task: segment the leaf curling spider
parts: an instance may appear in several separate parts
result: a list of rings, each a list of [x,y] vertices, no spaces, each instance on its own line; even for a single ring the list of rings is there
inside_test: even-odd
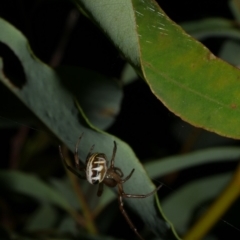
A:
[[[125,218],[128,223],[130,227],[135,233],[139,239],[144,240],[137,230],[133,223],[130,219],[123,206],[123,198],[144,198],[148,197],[152,195],[159,190],[162,184],[157,187],[156,189],[149,193],[144,195],[130,194],[125,193],[123,189],[123,183],[130,179],[135,169],[132,169],[129,175],[123,178],[124,174],[120,168],[114,166],[114,160],[116,153],[117,149],[117,145],[114,140],[114,146],[109,168],[108,163],[105,153],[92,153],[94,146],[93,144],[86,158],[86,165],[81,167],[79,163],[80,159],[78,156],[78,147],[83,134],[79,138],[76,144],[74,156],[75,164],[76,169],[68,165],[64,157],[60,145],[59,150],[61,158],[65,167],[74,174],[81,179],[85,179],[91,184],[99,184],[98,190],[97,192],[97,196],[101,196],[103,192],[103,186],[104,184],[112,188],[117,186],[118,190],[118,197],[119,207],[121,212]],[[85,175],[82,175],[78,172],[83,171]]]

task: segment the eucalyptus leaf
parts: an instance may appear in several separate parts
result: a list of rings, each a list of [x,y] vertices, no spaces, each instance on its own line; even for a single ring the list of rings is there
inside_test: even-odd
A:
[[[163,212],[172,220],[174,225],[180,234],[183,234],[187,231],[189,222],[195,209],[205,202],[212,200],[217,197],[230,180],[232,175],[231,173],[226,173],[197,180],[187,184],[177,190],[172,192],[172,194],[161,201]],[[187,168],[194,167],[204,164],[216,163],[234,161],[239,161],[240,157],[240,147],[222,147],[220,148],[213,148],[196,151],[192,153],[169,157],[162,159],[154,160],[145,164],[145,168],[151,178],[163,177],[165,175],[175,171],[179,171]]]
[[[138,74],[144,78],[153,93],[170,110],[184,120],[198,127],[204,128],[222,135],[234,138],[240,138],[240,130],[238,126],[240,99],[240,71],[232,66],[213,55],[209,50],[200,43],[184,32],[182,28],[168,18],[168,17],[155,1],[137,0],[113,0],[110,2],[106,0],[97,1],[93,0],[75,0],[75,3],[82,8],[95,23],[104,31],[117,47],[134,67]],[[227,35],[232,37],[239,38],[239,31],[234,24],[228,21],[219,22],[218,33],[224,26],[227,31]]]
[[[70,233],[74,236],[77,236],[79,231],[78,230],[76,226],[76,224],[74,220],[68,216],[64,217],[66,218],[62,218],[58,227],[58,230],[62,233]]]
[[[186,154],[173,156],[162,159],[153,160],[149,162],[144,165],[146,170],[151,178],[161,177],[172,172],[181,170],[192,167],[195,167],[199,165],[211,163],[217,163],[231,161],[239,161],[240,157],[240,147],[222,147],[220,148],[213,148],[201,150]]]
[[[219,55],[219,56],[226,61],[235,66],[238,67],[240,66],[240,42],[229,40],[228,41],[224,41],[226,42],[222,45]]]
[[[48,204],[44,203],[46,204],[41,204],[37,210],[33,213],[25,227],[25,231],[40,231],[42,230],[54,228],[54,227],[58,220],[58,215],[57,211],[52,205]]]
[[[195,38],[199,40],[203,40],[207,38],[214,37],[226,37],[232,39],[239,40],[240,38],[240,32],[238,27],[235,22],[235,21],[222,18],[205,18],[205,19],[188,22],[181,23],[181,27],[189,34]]]
[[[13,96],[11,92],[2,84],[0,84],[0,93],[1,99],[5,99],[2,101],[0,101],[0,128],[9,128],[23,126],[29,126],[29,125],[34,123],[38,123],[37,119],[31,111],[21,102],[19,100],[16,96]],[[0,58],[1,56],[1,50],[0,52]],[[5,103],[7,102],[8,104]]]
[[[138,79],[138,76],[136,72],[133,67],[129,64],[126,64],[122,72],[121,76],[121,80],[125,86],[126,85],[129,84]]]
[[[188,228],[189,220],[190,220],[195,209],[200,206],[207,201],[211,201],[219,195],[219,194],[231,179],[233,173],[226,173],[208,177],[194,181],[175,191],[169,196],[162,201],[162,207],[166,215],[171,218],[177,230],[182,234],[186,232]]]
[[[205,164],[225,162],[236,161],[240,160],[240,147],[224,147],[216,148],[212,148],[201,150],[186,154],[167,157],[165,158],[148,161],[144,166],[149,175],[152,179],[159,178],[176,171],[180,171],[188,168],[195,167]],[[115,197],[111,194],[106,194],[99,204],[99,208],[110,203]]]
[[[232,13],[237,21],[239,21],[240,19],[240,5],[238,0],[230,0],[229,2],[229,6]]]
[[[8,46],[14,53],[21,63],[26,76],[26,82],[20,87],[15,85],[11,79],[8,79],[4,73],[4,58],[0,63],[0,79],[20,100],[24,102],[47,127],[63,142],[74,151],[75,146],[80,134],[84,132],[79,148],[79,155],[81,159],[85,159],[90,148],[95,143],[95,152],[104,152],[110,160],[113,149],[113,140],[117,142],[117,151],[115,161],[116,167],[120,167],[125,175],[129,174],[132,169],[136,169],[131,179],[124,184],[124,189],[126,193],[139,194],[145,194],[154,190],[154,186],[142,166],[139,162],[134,153],[128,145],[115,137],[107,134],[97,129],[91,124],[84,114],[80,106],[68,90],[64,88],[56,72],[52,69],[37,59],[31,51],[28,43],[25,37],[16,29],[11,25],[2,19],[0,19],[0,41]],[[154,206],[154,196],[143,199],[124,199],[139,215],[147,225],[159,236],[168,236],[168,239],[174,239],[178,238],[172,230],[170,223],[159,214],[159,210]]]
[[[61,179],[57,179],[53,178],[51,179],[50,180],[51,184],[58,192],[61,196],[65,197],[70,205],[75,209],[81,209],[81,207],[75,193],[71,184],[68,178]],[[83,184],[81,181],[81,189]]]
[[[0,173],[0,183],[3,187],[9,191],[13,192],[17,192],[26,195],[35,199],[41,203],[50,203],[55,205],[69,212],[73,210],[71,207],[68,203],[65,198],[60,195],[55,189],[51,187],[46,183],[45,183],[35,176],[31,174],[24,173],[17,171],[13,171],[1,170]]]
[[[106,129],[111,126],[120,110],[120,107],[123,95],[120,85],[117,81],[108,78],[104,76],[93,71],[75,67],[60,67],[56,70],[65,88],[67,88],[76,98],[81,104],[82,109],[91,123],[96,127],[100,129]]]

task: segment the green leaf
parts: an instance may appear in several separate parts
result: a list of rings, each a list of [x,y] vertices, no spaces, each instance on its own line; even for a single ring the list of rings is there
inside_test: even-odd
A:
[[[182,28],[169,19],[155,1],[135,0],[121,0],[123,1],[114,0],[110,2],[106,0],[97,1],[91,0],[75,0],[76,4],[80,6],[109,37],[124,55],[131,63],[139,74],[145,79],[152,91],[162,103],[173,112],[184,120],[196,126],[204,128],[222,135],[234,138],[240,138],[239,120],[240,94],[240,71],[213,55],[208,49],[184,32]]]
[[[57,210],[52,206],[48,204],[41,204],[39,208],[33,213],[25,227],[25,231],[39,231],[53,228],[57,222],[58,221],[58,217]]]
[[[26,195],[35,199],[40,202],[53,204],[68,212],[72,211],[72,208],[68,203],[65,198],[60,195],[54,188],[50,187],[45,183],[35,176],[31,174],[28,174],[17,171],[9,171],[1,170],[0,173],[0,181],[2,186],[9,191],[16,192]]]
[[[187,154],[168,157],[161,159],[152,160],[144,164],[144,166],[150,177],[153,179],[162,177],[170,173],[183,170],[187,168],[194,167],[205,164],[225,162],[234,161],[239,161],[240,155],[240,147],[222,147],[220,148],[213,148],[202,150],[197,151]],[[174,219],[173,224],[177,223],[178,230],[182,229],[183,224],[186,231],[186,224],[194,208],[199,204],[200,200],[195,202],[196,199],[191,198],[192,202],[191,206],[188,210],[187,207],[188,205],[183,202],[177,204],[172,206],[172,209],[179,208],[174,216],[174,209],[169,215],[169,209],[171,209],[171,204],[167,205],[168,207],[167,212],[163,207],[163,211],[170,220]],[[184,198],[185,189],[183,193],[179,190],[180,191],[173,191],[170,197],[163,201],[164,206],[168,203],[168,199],[172,197],[174,199],[179,197]],[[103,202],[99,204],[100,208],[105,205],[110,203],[114,199],[112,195],[106,194],[102,200]],[[198,182],[194,182],[192,187],[188,185],[186,186],[187,190],[186,190],[188,195],[191,194],[193,195],[195,186],[199,184]],[[181,213],[184,217],[182,225],[178,226],[182,219],[183,218],[179,218],[178,211],[185,211],[185,214]],[[220,181],[219,185],[220,189],[226,183],[225,179],[224,182]],[[221,191],[217,188],[214,193],[214,197]],[[212,181],[211,178],[203,180],[202,184],[209,180]],[[210,193],[204,193],[207,199]],[[179,210],[181,207],[183,203],[185,208]],[[216,183],[214,179],[213,185]],[[218,180],[221,177],[217,177]],[[189,193],[188,191],[193,191]]]
[[[123,95],[122,91],[119,84],[114,80],[109,79],[106,77],[93,71],[75,67],[61,67],[57,69],[57,72],[60,77],[65,88],[69,89],[76,98],[81,104],[82,109],[91,123],[96,127],[100,129],[106,129],[111,126],[120,110],[120,107]],[[81,81],[78,80],[81,79]]]
[[[211,200],[217,196],[230,180],[232,174],[228,173],[209,177],[194,181],[175,191],[169,196],[162,201],[162,209],[165,215],[170,218],[175,227],[179,232],[181,234],[185,233],[188,228],[188,225],[194,211],[200,204]],[[220,148],[215,148],[196,151],[188,154],[174,156],[156,160],[149,162],[144,165],[151,178],[163,177],[163,176],[172,172],[204,164],[216,163],[234,161],[239,161],[240,153],[240,147],[222,147]]]
[[[79,202],[76,196],[76,194],[73,190],[72,186],[69,180],[69,178],[59,179],[52,178],[51,177],[50,182],[52,186],[62,197],[66,198],[67,202],[75,209],[78,209],[82,206],[79,206]],[[82,187],[82,181],[81,184],[81,189]]]
[[[199,165],[212,163],[217,162],[234,161],[238,161],[240,156],[240,149],[237,147],[228,147],[222,148],[214,148],[203,150],[196,151],[192,153],[182,155],[178,155],[156,160],[152,160],[144,164],[144,166],[149,175],[152,179],[162,177],[172,172],[181,170],[192,167],[195,167]],[[98,206],[100,209],[110,203],[114,198],[114,197],[108,189],[107,190],[104,195],[100,200]],[[165,215],[169,217],[167,213]]]
[[[122,72],[121,76],[121,80],[123,83],[125,85],[129,84],[138,79],[138,76],[136,72],[130,64],[126,64]]]
[[[222,46],[219,55],[221,58],[230,63],[233,65],[238,67],[240,64],[240,46],[239,42],[228,40],[230,41],[226,41]]]
[[[78,232],[79,232],[77,228],[76,227],[76,223],[73,219],[68,216],[64,217],[66,218],[62,218],[60,223],[58,227],[58,231],[62,233],[70,233],[74,236],[77,236]]]
[[[240,5],[238,0],[230,0],[229,3],[229,7],[236,20],[239,21],[240,19]]]
[[[178,190],[173,192],[170,196],[161,201],[162,206],[162,210],[167,217],[171,220],[174,226],[182,235],[187,229],[190,218],[192,216],[193,210],[203,202],[216,197],[230,180],[232,174],[229,173],[216,176],[210,177],[195,181],[185,186]],[[157,178],[162,177],[170,173],[192,167],[204,164],[216,163],[234,161],[239,161],[240,153],[240,147],[223,147],[219,148],[214,148],[196,151],[192,153],[173,156],[162,159],[153,160],[143,165],[151,178]],[[188,202],[191,201],[191,204]]]
[[[128,145],[115,137],[102,132],[91,125],[79,106],[79,110],[75,105],[75,101],[72,94],[62,86],[61,82],[56,73],[50,68],[35,57],[31,51],[27,41],[23,35],[6,21],[0,19],[0,41],[8,46],[14,53],[21,63],[26,76],[26,83],[21,87],[17,87],[12,80],[7,78],[4,73],[4,58],[0,64],[0,79],[20,100],[24,102],[47,127],[72,150],[74,150],[76,142],[80,134],[84,132],[84,136],[80,144],[80,150],[79,155],[81,159],[85,159],[90,148],[95,143],[95,152],[103,152],[107,155],[109,159],[112,154],[113,148],[113,140],[117,142],[117,151],[115,161],[116,167],[120,167],[125,175],[128,175],[134,167],[135,171],[131,179],[124,184],[124,189],[126,193],[135,194],[145,194],[154,190],[154,186],[136,157],[134,153]],[[161,217],[154,203],[154,196],[143,199],[124,199],[124,202],[128,203],[139,215],[147,225],[158,235],[168,235],[170,240],[178,238],[172,231],[165,219]]]
[[[238,27],[234,20],[233,21],[221,18],[206,18],[202,20],[193,21],[189,22],[181,23],[181,27],[189,34],[195,38],[199,40],[203,40],[210,37],[224,37],[231,38],[236,40],[240,40],[240,32]]]
[[[219,194],[224,188],[231,179],[232,175],[230,172],[226,174],[220,174],[216,176],[213,176],[194,181],[188,184],[176,191],[168,197],[162,201],[162,208],[167,216],[172,220],[174,225],[178,231],[182,234],[186,232],[188,228],[188,225],[194,211],[198,207],[202,204],[212,200],[219,195]]]
[[[1,99],[4,101],[0,101],[0,128],[13,127],[26,126],[24,125],[28,126],[34,123],[38,123],[36,120],[36,118],[32,112],[21,102],[20,102],[18,98],[12,95],[12,94],[6,87],[1,84],[0,85],[0,93]]]
[[[204,164],[212,163],[216,162],[216,163],[228,161],[239,161],[240,153],[240,147],[222,147],[220,148],[214,148],[196,151],[192,153],[182,155],[178,155],[169,157],[163,159],[159,159],[153,160],[149,162],[144,165],[146,170],[151,178],[161,177],[165,175],[175,171],[179,171],[187,168],[194,167]]]

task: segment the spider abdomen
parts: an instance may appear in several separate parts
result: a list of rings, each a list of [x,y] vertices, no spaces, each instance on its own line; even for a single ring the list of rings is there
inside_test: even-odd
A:
[[[89,183],[93,184],[97,184],[101,182],[102,182],[105,177],[107,170],[107,164],[106,155],[101,153],[94,153],[88,158],[87,162],[86,173],[86,177]]]

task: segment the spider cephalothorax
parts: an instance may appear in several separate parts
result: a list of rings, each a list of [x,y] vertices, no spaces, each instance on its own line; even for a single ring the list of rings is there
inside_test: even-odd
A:
[[[116,154],[117,146],[114,140],[114,145],[112,157],[110,162],[110,166],[108,166],[108,162],[105,154],[101,153],[92,153],[94,146],[94,144],[91,148],[87,156],[86,161],[86,166],[80,166],[80,160],[78,156],[78,146],[83,135],[83,133],[79,138],[78,142],[76,144],[75,152],[74,156],[76,169],[68,165],[63,156],[60,145],[59,147],[60,155],[66,168],[77,176],[82,179],[86,179],[91,184],[99,184],[97,195],[101,197],[103,190],[103,184],[104,184],[110,187],[116,187],[117,185],[118,191],[118,195],[119,207],[123,215],[130,226],[139,238],[143,240],[142,236],[138,232],[134,225],[128,216],[126,212],[123,207],[123,202],[122,198],[145,198],[155,193],[162,185],[158,186],[154,191],[144,195],[130,194],[125,193],[123,189],[123,184],[133,175],[134,168],[127,177],[123,178],[124,174],[120,168],[114,166],[114,159]],[[82,172],[86,175],[81,175],[78,171]]]

